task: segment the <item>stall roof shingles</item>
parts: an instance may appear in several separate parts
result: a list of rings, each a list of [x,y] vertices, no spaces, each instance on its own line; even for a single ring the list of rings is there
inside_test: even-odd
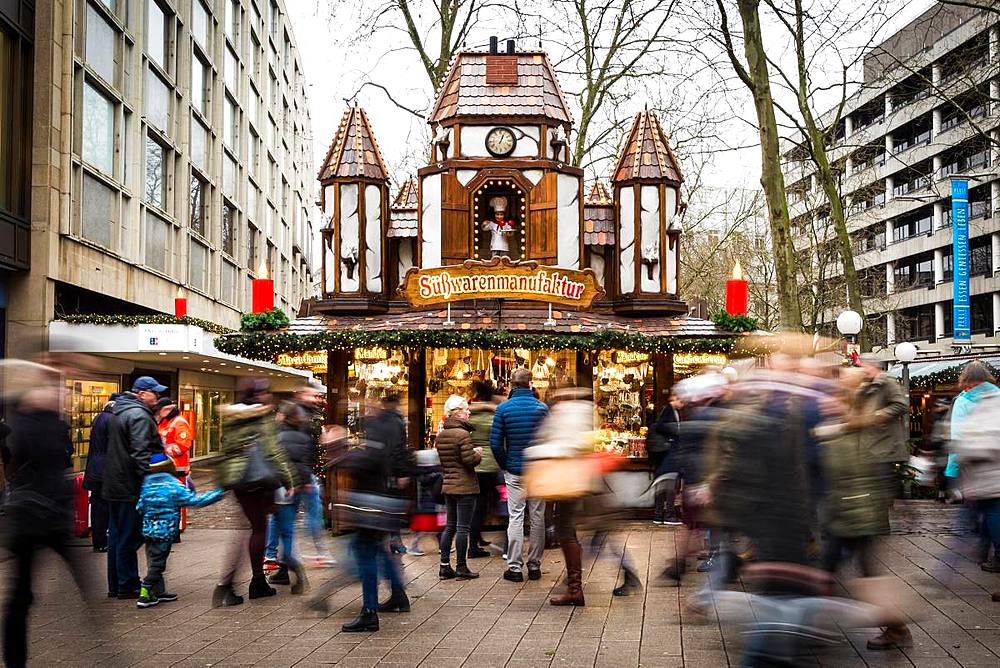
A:
[[[584,245],[596,246],[615,245],[615,221],[613,205],[613,201],[603,181],[597,179],[594,183],[584,201]]]
[[[393,238],[415,238],[417,234],[417,213],[418,203],[416,179],[412,176],[403,182],[390,208],[390,223],[387,236]]]
[[[491,85],[487,83],[487,60],[497,55],[475,51],[464,51],[457,55],[440,89],[429,119],[431,124],[460,116],[540,116],[562,123],[573,122],[554,71],[544,52],[520,52],[515,55],[517,62],[517,83],[513,85]]]
[[[731,336],[731,334],[718,329],[713,322],[685,315],[653,318],[623,318],[607,314],[554,308],[552,316],[556,323],[555,327],[545,327],[548,311],[541,309],[504,309],[502,316],[484,315],[476,309],[453,307],[451,314],[454,325],[446,326],[447,311],[443,306],[438,309],[373,316],[337,316],[317,315],[294,320],[288,327],[288,332],[295,334],[312,334],[329,330],[362,329],[373,331],[402,330],[462,330],[502,328],[527,333],[590,334],[607,329],[626,331],[652,336],[691,337]]]
[[[386,168],[365,111],[359,107],[351,107],[345,113],[318,175],[318,181],[323,181],[333,178],[355,178],[360,177],[381,180],[388,180],[388,172]]]
[[[684,179],[678,162],[669,145],[669,139],[661,126],[655,113],[649,110],[637,113],[611,181],[620,182],[635,179],[652,179],[668,181],[679,185]]]

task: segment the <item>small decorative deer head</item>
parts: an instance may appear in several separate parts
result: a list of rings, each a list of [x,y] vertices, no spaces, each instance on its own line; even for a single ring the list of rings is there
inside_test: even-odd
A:
[[[647,270],[647,277],[649,280],[653,280],[654,269],[659,264],[658,250],[655,244],[650,243],[643,247],[641,261]]]
[[[347,271],[347,279],[354,280],[354,273],[359,261],[359,252],[357,246],[351,246],[344,249],[344,253],[342,253],[341,261],[346,269]]]

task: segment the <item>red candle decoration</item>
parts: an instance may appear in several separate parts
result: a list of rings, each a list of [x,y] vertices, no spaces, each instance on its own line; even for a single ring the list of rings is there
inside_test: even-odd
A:
[[[260,278],[252,280],[252,313],[257,314],[269,311],[274,308],[274,281],[268,277],[266,265],[262,264],[259,270]]]
[[[175,301],[175,317],[182,318],[187,315],[187,301],[182,290],[179,287]]]
[[[746,315],[748,306],[748,284],[742,277],[742,270],[738,259],[733,270],[732,279],[728,280],[726,284],[726,311],[730,316]]]

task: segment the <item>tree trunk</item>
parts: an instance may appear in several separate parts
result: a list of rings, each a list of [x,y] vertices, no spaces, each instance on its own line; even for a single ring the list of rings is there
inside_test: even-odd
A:
[[[769,77],[768,67],[759,19],[759,0],[737,0],[744,31],[744,46],[753,97],[758,120],[761,149],[761,182],[767,202],[775,264],[781,327],[788,330],[802,330],[802,314],[799,300],[796,268],[797,260],[791,236],[791,229],[783,175],[780,168],[780,155],[779,138]]]
[[[849,307],[865,318],[865,313],[858,274],[855,266],[851,241],[847,227],[845,211],[837,179],[830,164],[825,148],[824,135],[812,121],[812,116],[808,115],[806,119],[814,162],[817,167],[817,173],[830,206],[830,218],[833,223],[847,291]],[[859,337],[859,342],[863,351],[870,351],[870,338],[866,327],[863,327]]]

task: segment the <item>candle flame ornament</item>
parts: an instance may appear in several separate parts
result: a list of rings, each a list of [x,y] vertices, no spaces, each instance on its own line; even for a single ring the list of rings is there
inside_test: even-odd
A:
[[[183,289],[179,287],[175,299],[175,317],[182,318],[187,316],[187,301]]]
[[[258,277],[252,281],[252,313],[256,314],[268,312],[274,308],[274,284],[273,280],[269,278],[266,262],[262,259],[261,264],[258,270]]]
[[[746,315],[748,304],[748,284],[743,278],[742,266],[737,258],[732,274],[732,278],[726,282],[726,311],[730,316]]]

